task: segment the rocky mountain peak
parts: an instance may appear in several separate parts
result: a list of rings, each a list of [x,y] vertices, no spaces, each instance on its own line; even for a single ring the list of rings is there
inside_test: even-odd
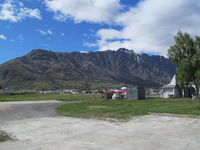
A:
[[[148,86],[159,86],[169,82],[175,73],[175,66],[167,58],[158,56],[151,56],[144,54],[136,54],[134,51],[122,48],[116,51],[107,51],[95,52],[83,53],[77,52],[65,53],[61,53],[45,50],[40,49],[32,51],[26,55],[20,58],[15,59],[4,64],[0,65],[0,78],[4,78],[4,85],[9,88],[14,89],[53,89],[76,88],[84,88],[85,85],[90,85],[90,89],[100,89],[106,86],[104,85],[128,84]]]

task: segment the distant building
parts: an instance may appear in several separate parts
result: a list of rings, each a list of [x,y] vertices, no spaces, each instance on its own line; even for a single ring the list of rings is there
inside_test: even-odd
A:
[[[127,99],[130,100],[141,100],[145,99],[145,91],[144,87],[140,87],[137,86],[133,87],[128,87],[127,90]]]
[[[184,98],[182,97],[187,98],[191,98],[192,96],[192,94],[193,96],[195,92],[195,88],[194,85],[190,85],[186,86],[182,89],[180,89],[178,85],[176,83],[176,75],[174,75],[174,76],[169,84],[165,85],[162,87],[161,96],[163,98]]]
[[[175,97],[176,94],[175,94],[177,90],[176,85],[176,79],[174,78],[176,78],[175,74],[174,76],[169,84],[163,86],[162,89],[161,96],[162,98],[166,98]]]
[[[77,89],[65,89],[61,91],[63,92],[62,93],[77,94],[79,93],[79,90]]]

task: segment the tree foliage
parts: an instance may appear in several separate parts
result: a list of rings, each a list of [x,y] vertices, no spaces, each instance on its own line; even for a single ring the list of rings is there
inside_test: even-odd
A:
[[[170,60],[174,63],[175,63],[177,67],[176,72],[177,73],[176,76],[177,84],[181,87],[185,86],[183,85],[188,85],[192,83],[196,84],[195,85],[196,91],[197,96],[198,94],[200,84],[200,37],[198,36],[197,36],[194,38],[193,38],[187,33],[178,32],[176,37],[175,38],[175,43],[173,46],[172,45],[168,51],[168,55]]]

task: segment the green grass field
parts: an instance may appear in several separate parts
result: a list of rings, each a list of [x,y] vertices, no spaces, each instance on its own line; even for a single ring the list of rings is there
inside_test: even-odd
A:
[[[0,102],[9,101],[30,101],[47,100],[60,100],[67,101],[84,100],[96,100],[101,99],[101,95],[95,94],[20,94],[18,95],[12,95],[4,96],[0,96]]]
[[[87,103],[71,104],[63,105],[57,108],[58,113],[66,116],[84,118],[103,118],[101,119],[107,118],[126,119],[130,119],[131,117],[141,115],[145,115],[151,112],[154,113],[166,113],[175,114],[196,115],[200,115],[200,101],[196,100],[196,101],[180,99],[170,99],[168,100],[158,99],[151,100],[135,101],[118,100],[112,101],[113,100],[107,101],[97,102]]]

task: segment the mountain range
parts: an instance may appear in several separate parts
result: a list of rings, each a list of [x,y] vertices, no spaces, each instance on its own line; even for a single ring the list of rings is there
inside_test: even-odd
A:
[[[160,86],[169,82],[175,73],[175,65],[171,63],[168,59],[162,56],[150,56],[146,54],[138,54],[131,50],[122,48],[116,51],[109,50],[107,51],[85,52],[77,52],[63,53],[44,50],[34,50],[22,57],[17,58],[0,65],[0,76],[2,88],[15,89],[26,89],[45,90],[66,89],[70,88],[87,89],[100,89],[108,87],[116,86],[129,85],[138,85],[148,87],[156,87]]]

